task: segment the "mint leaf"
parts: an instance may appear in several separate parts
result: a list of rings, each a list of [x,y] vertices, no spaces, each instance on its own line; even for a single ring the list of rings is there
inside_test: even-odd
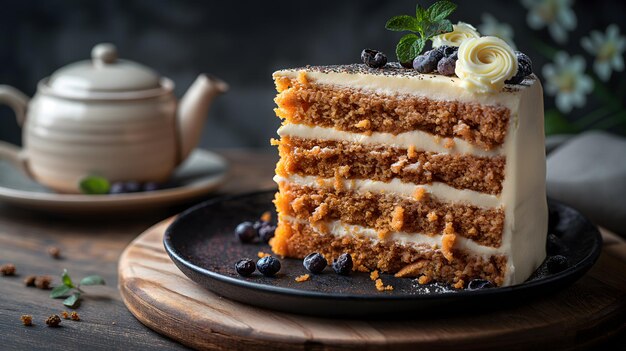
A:
[[[428,17],[428,13],[426,9],[417,4],[416,7],[416,16],[415,16],[418,21],[419,22],[423,22]]]
[[[447,1],[438,1],[429,7],[427,11],[430,21],[437,22],[442,20],[449,16],[453,12],[457,9],[457,5],[451,2]]]
[[[104,280],[101,276],[97,275],[92,275],[84,278],[80,281],[80,285],[82,286],[101,285],[105,285],[105,281]]]
[[[414,43],[421,39],[415,34],[407,34],[401,38],[397,45],[396,50],[396,54],[400,62],[408,62],[414,59],[413,53],[414,55],[415,50],[413,49]]]
[[[396,47],[396,54],[400,62],[407,62],[411,61],[421,53],[425,47],[426,41],[437,35],[453,31],[453,27],[450,21],[446,17],[450,15],[457,7],[454,3],[446,0],[437,2],[426,9],[417,4],[414,17],[406,15],[392,17],[385,25],[386,28],[393,31],[408,31],[413,33],[402,36]]]
[[[74,308],[78,306],[80,300],[80,296],[81,296],[80,292],[75,292],[75,293],[67,298],[63,301],[63,305],[68,306],[66,307]]]
[[[110,187],[110,183],[106,178],[98,176],[88,176],[84,178],[79,182],[79,187],[82,193],[87,194],[95,195],[108,194]]]
[[[406,15],[396,16],[387,21],[385,28],[389,30],[396,31],[402,31],[406,30],[413,31],[417,30],[418,26],[416,18]]]
[[[67,296],[70,290],[73,288],[66,285],[60,285],[58,286],[57,286],[52,290],[50,294],[50,298],[54,298],[54,299],[63,297]]]
[[[64,270],[61,277],[64,285],[70,288],[74,288],[75,287],[69,275],[68,274],[67,269],[64,269]]]
[[[427,37],[431,37],[445,33],[447,33],[453,31],[453,27],[452,23],[448,20],[443,20],[435,23],[431,23],[427,28],[426,27],[425,34]]]

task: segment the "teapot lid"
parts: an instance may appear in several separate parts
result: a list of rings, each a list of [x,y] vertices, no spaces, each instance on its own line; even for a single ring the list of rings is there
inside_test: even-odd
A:
[[[118,59],[117,50],[113,44],[107,43],[102,43],[93,47],[91,54],[91,60],[80,61],[63,67],[53,73],[47,84],[54,92],[66,95],[97,93],[115,93],[140,91],[160,88],[160,77],[155,71],[141,64],[131,61]]]

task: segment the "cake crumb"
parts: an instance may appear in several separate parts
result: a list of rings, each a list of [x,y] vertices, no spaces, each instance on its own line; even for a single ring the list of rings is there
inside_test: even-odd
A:
[[[24,280],[24,282],[25,286],[30,287],[34,287],[35,285],[35,281],[37,277],[34,275],[28,275]]]
[[[371,127],[371,121],[367,119],[364,119],[355,124],[355,127],[358,128],[369,130]]]
[[[401,230],[404,224],[404,215],[405,209],[401,206],[396,206],[392,214],[391,226],[394,230],[399,231]]]
[[[432,211],[427,214],[427,218],[429,222],[433,222],[437,221],[439,217],[438,216],[434,211]]]
[[[456,235],[453,228],[452,223],[447,222],[444,229],[444,233],[442,237],[441,248],[443,255],[450,263],[453,259],[453,254],[452,249],[456,240]]]
[[[270,222],[272,218],[271,212],[270,211],[266,211],[260,216],[260,220],[264,222]]]
[[[310,275],[308,274],[303,274],[305,275],[301,275],[295,278],[295,281],[300,283],[303,282],[310,280]]]
[[[76,311],[72,311],[70,315],[71,320],[76,321],[80,321],[80,318],[77,312]]]
[[[329,207],[327,203],[323,202],[318,206],[316,208],[312,214],[310,220],[312,222],[317,222],[322,220],[326,217],[329,212]]]
[[[276,146],[280,144],[280,141],[278,139],[272,138],[270,140],[270,145],[272,146]]]
[[[455,141],[451,138],[445,138],[443,146],[444,146],[444,148],[450,149],[454,147],[455,145]]]
[[[414,199],[418,201],[422,201],[426,199],[427,193],[425,189],[421,187],[417,187],[413,194]]]
[[[47,251],[50,256],[55,259],[60,259],[61,257],[61,252],[60,248],[53,246],[49,247],[48,247]]]
[[[298,82],[306,86],[309,82],[307,77],[307,73],[304,71],[300,71],[298,74]]]
[[[411,144],[412,145],[409,145],[407,152],[407,156],[411,159],[416,158],[417,156],[417,151],[415,145]]]
[[[16,266],[14,264],[8,263],[0,266],[0,274],[4,276],[11,276],[15,275],[16,270]]]
[[[50,285],[52,281],[52,278],[48,276],[37,276],[34,282],[34,283],[37,288],[45,290],[50,288]]]
[[[382,229],[377,231],[377,235],[380,240],[384,240],[388,238],[390,236],[391,232],[390,230],[386,229]]]
[[[61,318],[57,315],[56,314],[48,317],[45,322],[49,327],[58,327],[61,322]]]
[[[460,279],[453,285],[455,287],[453,288],[460,289],[464,288],[464,280]]]
[[[375,280],[375,285],[377,290],[380,291],[392,291],[393,289],[394,288],[390,285],[386,285],[386,287],[380,278],[379,278]]]
[[[422,275],[422,272],[427,263],[425,260],[420,260],[413,263],[409,264],[398,271],[394,276],[398,278],[414,278]]]
[[[69,313],[67,311],[63,311],[62,313],[61,311],[61,317],[64,319],[69,319],[70,317],[69,318]]]
[[[429,276],[423,275],[418,278],[418,282],[420,285],[424,285],[429,283],[430,281],[431,283],[431,278]]]
[[[375,270],[370,273],[370,279],[373,281],[377,280],[379,277],[379,271],[377,270]]]
[[[20,318],[23,325],[26,326],[32,326],[32,315],[22,315]]]
[[[260,251],[257,254],[258,258],[262,258],[267,256],[271,256],[271,254]]]

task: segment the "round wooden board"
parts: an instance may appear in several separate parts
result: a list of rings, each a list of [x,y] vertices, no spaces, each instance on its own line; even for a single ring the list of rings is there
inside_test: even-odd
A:
[[[560,349],[595,345],[618,333],[622,335],[625,323],[626,305],[626,243],[619,242],[605,248],[599,260],[589,273],[572,286],[558,293],[510,309],[473,314],[437,316],[433,315],[419,315],[399,321],[379,319],[374,315],[368,320],[326,319],[275,312],[245,305],[222,298],[197,285],[180,272],[165,253],[162,242],[163,233],[171,221],[170,219],[154,226],[135,239],[125,250],[119,261],[119,287],[126,306],[139,321],[156,331],[193,348],[215,350],[247,350],[374,349],[387,348],[412,350],[503,349],[509,350],[556,346]]]

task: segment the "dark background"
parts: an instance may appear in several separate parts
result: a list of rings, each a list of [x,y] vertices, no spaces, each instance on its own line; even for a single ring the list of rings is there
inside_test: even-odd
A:
[[[95,1],[23,0],[0,2],[0,84],[9,84],[32,96],[38,81],[63,65],[89,57],[92,46],[100,42],[111,42],[117,45],[120,57],[138,61],[173,79],[177,85],[176,92],[180,97],[199,72],[211,72],[230,83],[231,91],[214,102],[203,135],[202,146],[209,148],[220,147],[269,147],[268,139],[274,136],[279,123],[273,112],[275,91],[270,74],[277,69],[295,66],[359,62],[360,51],[367,46],[386,52],[391,60],[395,60],[394,47],[401,34],[384,30],[385,21],[394,15],[414,14],[415,1],[317,1],[313,2],[285,1],[240,1],[122,0]],[[626,1],[580,1],[573,4],[579,23],[566,45],[556,45],[546,30],[532,31],[526,24],[526,10],[519,1],[458,1],[459,9],[450,17],[454,23],[461,20],[477,26],[481,23],[481,13],[487,12],[514,27],[516,46],[533,58],[535,71],[539,73],[547,60],[541,43],[584,55],[590,68],[592,59],[580,46],[580,38],[593,29],[605,30],[608,24],[617,23],[625,32]],[[0,139],[20,143],[21,132],[8,108],[0,105]],[[582,109],[576,109],[566,118],[575,119],[600,104],[589,97],[590,104]],[[613,76],[611,84],[626,80],[621,72]],[[553,98],[546,96],[546,108],[553,108]],[[426,6],[434,1],[420,1]]]

